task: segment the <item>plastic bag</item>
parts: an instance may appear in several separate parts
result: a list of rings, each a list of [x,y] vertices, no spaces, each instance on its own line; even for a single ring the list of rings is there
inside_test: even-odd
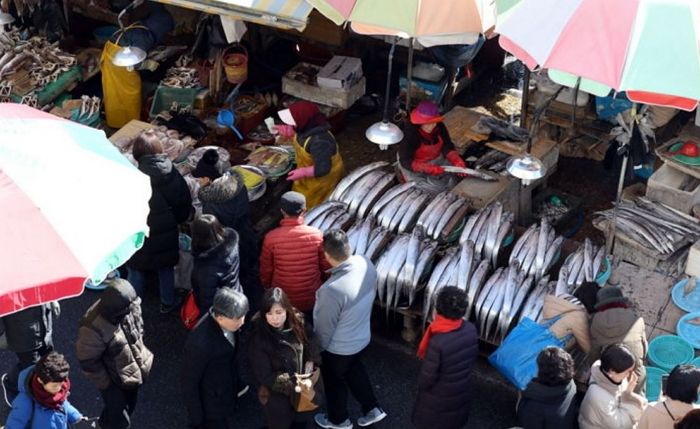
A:
[[[507,379],[520,390],[524,390],[527,385],[537,374],[537,365],[536,361],[539,354],[543,349],[549,346],[564,347],[570,336],[560,339],[555,336],[548,328],[559,319],[558,317],[542,324],[539,324],[528,318],[524,318],[507,336],[502,343],[488,359],[491,364]]]
[[[194,295],[192,291],[190,291],[185,299],[183,304],[180,309],[180,317],[182,322],[186,329],[192,330],[196,324],[201,314],[200,310],[197,305],[195,299]]]

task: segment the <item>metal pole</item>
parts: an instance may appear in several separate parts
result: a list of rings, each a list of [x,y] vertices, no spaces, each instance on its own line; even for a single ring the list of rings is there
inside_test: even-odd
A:
[[[408,83],[406,93],[406,112],[410,113],[411,96],[412,80],[412,68],[414,48],[413,47],[413,38],[409,38],[408,62],[407,69],[407,81]]]
[[[624,180],[626,173],[629,155],[628,154],[628,148],[625,148],[618,185],[616,200],[614,209],[613,210],[613,216],[611,221],[608,225],[608,236],[606,242],[606,254],[611,254],[615,239],[616,229],[616,224],[618,212],[618,208],[621,200],[621,195],[623,190]]]
[[[388,57],[388,67],[386,85],[383,116],[382,122],[389,122],[389,105],[390,89],[393,58],[397,40],[396,36],[392,41],[392,43]]]
[[[531,73],[529,69],[523,64],[525,71],[523,79],[522,98],[521,106],[520,127],[527,129],[527,118],[529,95],[529,91],[530,77]]]

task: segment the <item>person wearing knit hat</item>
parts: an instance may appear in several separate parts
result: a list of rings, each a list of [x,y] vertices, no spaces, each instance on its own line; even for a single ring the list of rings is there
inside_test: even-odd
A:
[[[636,358],[635,374],[640,378],[635,391],[642,394],[645,387],[646,372],[643,361],[646,356],[648,348],[644,319],[638,316],[633,308],[631,303],[624,295],[620,288],[613,286],[607,286],[598,290],[595,307],[596,312],[592,318],[590,328],[591,349],[588,355],[589,363],[592,364],[599,359],[603,349],[612,344],[622,343],[633,353]]]
[[[439,112],[439,107],[433,101],[425,100],[417,105],[410,114],[410,121],[405,124],[404,137],[399,146],[398,154],[399,168],[405,180],[416,182],[417,186],[431,193],[437,193],[449,189],[455,185],[455,180],[453,176],[446,173],[443,166],[448,165],[459,167],[466,167],[465,162],[457,152],[451,139],[448,131]]]
[[[292,189],[304,195],[308,209],[313,208],[328,197],[345,173],[343,163],[336,140],[330,131],[330,126],[327,119],[319,110],[315,104],[307,101],[298,101],[290,105],[288,109],[280,110],[277,114],[287,127],[277,127],[283,135],[291,135],[290,126],[295,131],[293,146],[295,150],[297,168],[288,173],[287,179],[294,182]]]

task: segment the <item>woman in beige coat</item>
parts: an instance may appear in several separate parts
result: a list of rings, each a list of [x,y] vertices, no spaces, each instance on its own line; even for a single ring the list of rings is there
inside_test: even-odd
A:
[[[678,365],[673,369],[668,378],[664,393],[666,398],[647,407],[643,414],[637,429],[673,429],[675,423],[682,419],[686,414],[696,408],[694,404],[698,398],[698,389],[700,386],[700,370],[692,365]]]
[[[543,316],[545,320],[549,320],[561,316],[549,329],[558,338],[563,338],[571,334],[573,337],[566,345],[566,349],[571,350],[576,343],[583,352],[588,353],[591,347],[590,341],[589,320],[589,316],[584,306],[579,300],[569,294],[564,294],[559,296],[551,295],[546,295],[544,299],[543,312]]]
[[[636,358],[625,345],[619,344],[608,346],[603,352],[600,360],[595,362],[591,369],[590,384],[580,408],[578,420],[580,429],[634,429],[639,421],[648,401],[642,396],[634,392],[638,379],[634,371]]]

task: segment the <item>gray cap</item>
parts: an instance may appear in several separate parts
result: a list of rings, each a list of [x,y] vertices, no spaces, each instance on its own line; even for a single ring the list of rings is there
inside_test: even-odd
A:
[[[301,214],[306,207],[306,200],[304,195],[298,192],[290,191],[285,193],[281,196],[280,207],[285,213],[292,216]]]
[[[220,287],[217,291],[213,299],[213,303],[211,309],[214,314],[223,316],[232,319],[237,319],[246,315],[249,308],[248,299],[243,293],[228,287]]]

